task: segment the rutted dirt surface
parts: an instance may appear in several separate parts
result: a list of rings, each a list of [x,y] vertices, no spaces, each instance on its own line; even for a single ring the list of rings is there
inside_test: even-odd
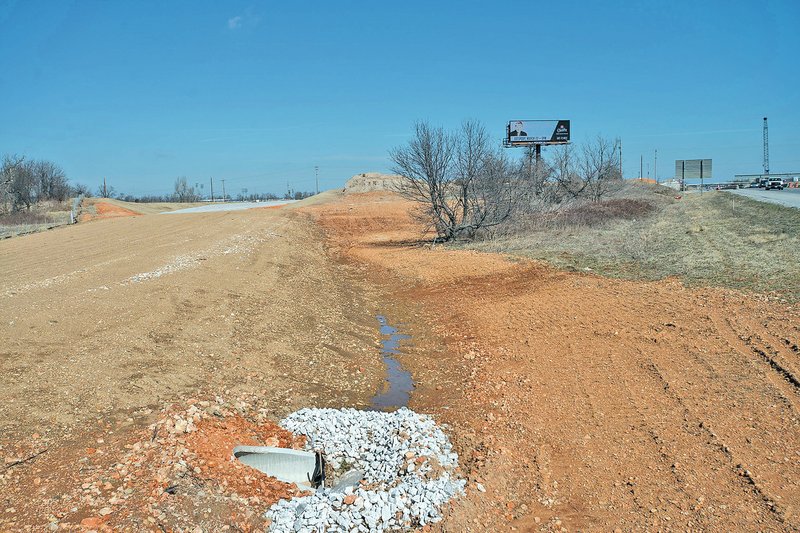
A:
[[[335,195],[311,207],[186,215],[114,218],[0,242],[0,476],[0,530],[84,529],[175,530],[258,530],[266,526],[260,516],[270,499],[291,491],[219,460],[234,443],[294,444],[271,423],[301,406],[366,407],[383,379],[375,315],[384,315],[414,338],[400,358],[418,383],[410,406],[448,423],[469,481],[466,496],[455,503],[441,527],[443,531],[628,530],[797,530],[800,526],[800,322],[796,309],[767,298],[728,291],[687,289],[675,282],[635,283],[561,272],[532,261],[413,244],[420,234],[408,217],[408,205],[389,194]]]
[[[800,327],[797,310],[764,297],[727,291],[687,289],[677,282],[637,283],[556,271],[543,264],[496,255],[408,245],[420,235],[408,217],[408,206],[391,196],[376,194],[344,196],[338,206],[321,206],[310,210],[328,232],[336,255],[366,269],[396,307],[398,319],[416,325],[414,354],[402,359],[420,383],[411,407],[435,413],[453,427],[471,481],[467,498],[456,504],[443,529],[450,531],[566,529],[613,530],[797,530],[800,526],[800,360],[797,347]]]

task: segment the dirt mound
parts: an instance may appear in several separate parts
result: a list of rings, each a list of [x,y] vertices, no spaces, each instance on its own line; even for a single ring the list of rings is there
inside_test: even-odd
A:
[[[370,172],[355,175],[348,180],[345,185],[345,193],[363,193],[377,191],[391,191],[396,190],[403,177],[398,175],[393,175]]]

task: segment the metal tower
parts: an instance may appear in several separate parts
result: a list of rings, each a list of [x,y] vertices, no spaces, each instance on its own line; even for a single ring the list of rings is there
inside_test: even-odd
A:
[[[767,117],[763,117],[763,169],[765,175],[769,175],[769,158],[768,135],[768,126]]]

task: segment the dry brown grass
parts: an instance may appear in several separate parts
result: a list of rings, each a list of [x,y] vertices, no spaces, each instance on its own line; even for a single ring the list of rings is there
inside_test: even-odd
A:
[[[776,294],[794,301],[800,301],[800,210],[736,197],[735,202],[727,192],[692,194],[676,200],[659,192],[639,190],[640,196],[633,201],[615,199],[598,206],[581,206],[552,217],[549,224],[530,223],[516,228],[513,232],[469,245],[480,250],[505,252],[545,260],[563,269],[593,271],[606,275],[631,279],[660,279],[674,275],[689,284],[707,284]]]
[[[69,202],[46,201],[32,206],[30,210],[26,210],[0,215],[0,238],[6,238],[44,230],[63,225],[68,224],[70,220],[70,206]]]

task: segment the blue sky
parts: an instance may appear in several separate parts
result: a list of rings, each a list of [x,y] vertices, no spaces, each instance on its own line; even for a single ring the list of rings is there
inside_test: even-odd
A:
[[[133,194],[171,193],[176,176],[186,176],[192,184],[225,178],[228,192],[257,191],[313,190],[315,165],[319,165],[321,188],[340,187],[353,173],[390,170],[387,150],[407,141],[414,121],[425,120],[454,129],[465,118],[480,119],[500,141],[507,120],[515,118],[570,118],[573,140],[579,143],[597,135],[622,138],[625,177],[637,177],[641,154],[652,175],[653,151],[658,148],[659,178],[673,175],[674,159],[713,158],[715,178],[761,172],[761,117],[769,116],[771,171],[800,171],[800,1],[777,2],[435,2],[241,2],[0,0],[0,150],[61,163],[71,180],[97,186],[105,176],[117,190]]]

